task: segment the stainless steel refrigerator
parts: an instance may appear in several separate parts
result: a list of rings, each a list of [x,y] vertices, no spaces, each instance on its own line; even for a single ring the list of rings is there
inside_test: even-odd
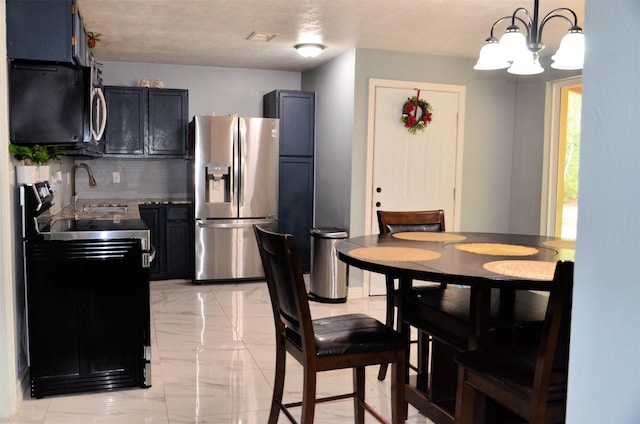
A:
[[[192,122],[194,158],[193,162],[195,227],[195,281],[207,281],[241,279],[258,279],[264,276],[253,228],[256,223],[277,230],[279,147],[279,119],[205,116],[195,116]]]

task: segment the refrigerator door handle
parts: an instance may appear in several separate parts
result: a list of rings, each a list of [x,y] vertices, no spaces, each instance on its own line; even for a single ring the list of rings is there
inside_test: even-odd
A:
[[[237,118],[238,131],[234,133],[236,150],[235,151],[237,164],[235,169],[237,173],[237,182],[238,180],[236,198],[239,214],[239,210],[244,203],[244,191],[245,181],[244,183],[245,172],[244,168],[246,165],[243,159],[245,152],[245,146],[241,145],[246,142],[246,134],[247,130],[245,121],[241,118]]]
[[[277,219],[241,219],[243,220],[229,221],[197,220],[196,223],[197,227],[202,228],[238,228],[251,227],[257,224],[263,224],[271,222],[277,222]]]

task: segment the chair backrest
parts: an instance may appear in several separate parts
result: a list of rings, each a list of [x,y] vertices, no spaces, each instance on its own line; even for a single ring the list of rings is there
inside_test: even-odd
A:
[[[536,364],[533,385],[533,393],[532,405],[539,405],[546,404],[549,385],[555,382],[553,376],[554,372],[559,372],[564,382],[567,370],[572,300],[573,276],[574,263],[567,261],[559,261],[556,266],[552,288],[550,292],[542,333],[536,359]]]
[[[417,211],[384,211],[378,210],[377,214],[380,234],[394,233],[399,232],[445,232],[445,223],[444,210]]]
[[[296,339],[299,338],[301,349],[315,349],[315,344],[311,317],[303,274],[294,238],[289,234],[282,234],[268,231],[258,226],[254,226],[255,233],[268,287],[278,334],[289,334],[294,333]]]

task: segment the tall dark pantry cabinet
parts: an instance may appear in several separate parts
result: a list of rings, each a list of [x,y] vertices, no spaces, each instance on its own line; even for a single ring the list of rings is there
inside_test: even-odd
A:
[[[279,231],[293,234],[300,254],[303,271],[309,272],[310,266],[310,233],[313,223],[314,175],[315,107],[315,92],[289,90],[275,90],[263,96],[263,115],[267,118],[280,118],[280,155],[279,170],[280,174],[279,193]]]

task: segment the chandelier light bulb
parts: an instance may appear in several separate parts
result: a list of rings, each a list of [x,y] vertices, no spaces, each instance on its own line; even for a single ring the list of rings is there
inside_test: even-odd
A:
[[[491,70],[508,68],[510,64],[506,59],[503,48],[495,38],[491,37],[486,40],[485,44],[481,49],[478,61],[474,67],[477,70]]]
[[[583,68],[585,45],[584,35],[579,27],[577,30],[572,28],[562,39],[558,51],[552,57],[553,62],[551,68],[566,70],[575,70]]]
[[[527,51],[518,57],[517,57],[507,71],[509,73],[519,75],[533,75],[545,72],[539,62],[539,58],[538,54],[534,52]]]
[[[513,61],[520,55],[524,53],[522,52],[528,51],[526,37],[522,34],[517,26],[510,26],[503,35],[500,40],[500,44],[504,52],[507,61]]]

